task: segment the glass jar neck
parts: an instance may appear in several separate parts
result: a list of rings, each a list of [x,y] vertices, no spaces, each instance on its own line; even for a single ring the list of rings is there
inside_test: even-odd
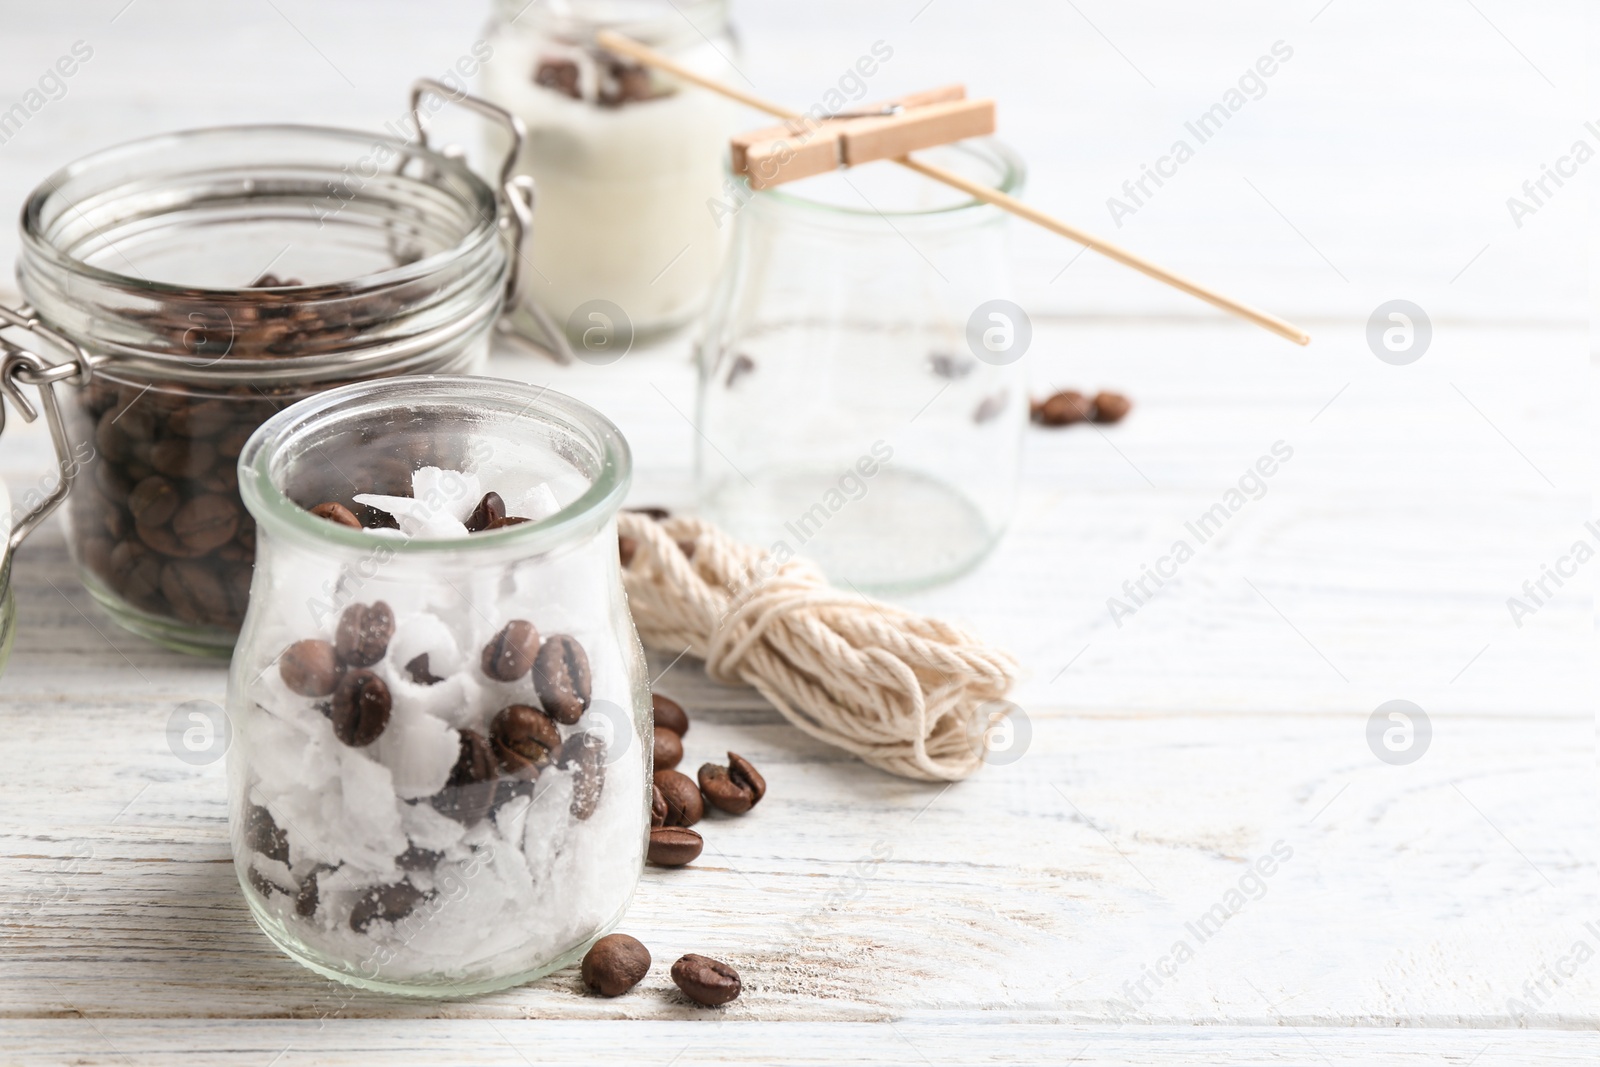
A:
[[[588,541],[610,527],[631,483],[631,452],[617,427],[589,406],[542,387],[499,379],[456,376],[388,378],[329,390],[291,406],[263,424],[250,438],[239,458],[239,494],[264,535],[358,562],[379,555],[406,564],[469,557],[476,563],[529,558]],[[390,479],[409,478],[415,467],[435,466],[460,472],[498,470],[554,472],[565,485],[551,488],[560,508],[546,517],[462,538],[398,537],[344,526],[313,515],[309,509],[323,501],[307,498],[307,486],[332,471],[344,494],[376,491],[401,496],[366,480],[361,465],[371,456]],[[408,457],[398,472],[396,457]]]
[[[112,367],[136,378],[196,384],[315,383],[424,368],[438,349],[486,330],[498,313],[509,267],[494,191],[461,162],[384,135],[313,127],[259,126],[185,131],[126,144],[84,158],[47,179],[24,204],[18,278],[24,295],[41,319]]]

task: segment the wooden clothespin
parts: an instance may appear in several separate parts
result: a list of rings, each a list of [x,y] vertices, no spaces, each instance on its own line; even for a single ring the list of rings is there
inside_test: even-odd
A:
[[[994,100],[967,100],[965,86],[956,84],[906,95],[817,119],[806,116],[736,136],[731,141],[733,171],[748,176],[750,187],[755,190],[876,160],[896,159],[910,152],[994,133],[997,125]]]

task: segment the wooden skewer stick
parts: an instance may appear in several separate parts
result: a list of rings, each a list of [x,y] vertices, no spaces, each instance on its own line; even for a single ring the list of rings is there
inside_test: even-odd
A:
[[[952,171],[904,155],[892,161],[1042,227],[1223,310],[1239,316],[1300,345],[1309,345],[1310,335],[1291,323],[1212,291],[1112,243],[1062,221],[1004,193]],[[707,77],[634,40],[610,30],[600,30],[595,37],[598,44],[609,51],[623,55],[761,111],[786,120],[804,120],[804,114]]]

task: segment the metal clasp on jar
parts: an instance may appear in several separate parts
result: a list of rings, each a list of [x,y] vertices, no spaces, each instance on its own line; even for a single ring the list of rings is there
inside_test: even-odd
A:
[[[18,517],[0,542],[0,591],[8,584],[12,555],[29,534],[60,505],[72,488],[80,465],[67,433],[54,387],[59,383],[87,384],[93,376],[93,361],[85,350],[40,322],[26,306],[15,309],[0,306],[0,329],[11,328],[27,331],[75,354],[71,358],[55,364],[0,334],[0,353],[5,354],[0,366],[0,435],[5,431],[7,399],[26,422],[33,422],[39,414],[19,387],[25,385],[36,389],[45,412],[57,458],[57,484]]]
[[[430,93],[447,102],[457,104],[487,118],[501,126],[509,136],[509,146],[496,178],[502,208],[498,223],[512,251],[505,294],[505,307],[508,314],[519,306],[525,306],[548,340],[551,353],[560,363],[571,363],[575,358],[564,331],[558,327],[540,305],[522,292],[522,264],[531,264],[525,251],[531,237],[537,193],[532,176],[512,174],[526,137],[526,128],[521,119],[502,108],[479,97],[452,89],[438,80],[423,77],[412,84],[410,105],[419,147],[429,149],[428,136],[423,123],[421,104],[424,96]],[[448,145],[437,150],[446,157],[461,157],[465,152],[460,146]]]

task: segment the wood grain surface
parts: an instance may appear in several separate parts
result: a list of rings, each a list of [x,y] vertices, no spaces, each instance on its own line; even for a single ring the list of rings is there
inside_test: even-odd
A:
[[[1505,603],[1586,534],[1594,485],[1584,225],[1595,180],[1586,174],[1516,228],[1504,202],[1598,117],[1583,77],[1595,40],[1577,3],[1264,3],[892,3],[828,3],[739,5],[744,68],[761,94],[807,105],[877,39],[895,46],[874,98],[959,78],[1000,102],[1001,132],[1029,158],[1031,201],[1313,330],[1308,351],[1230,321],[1039,234],[1015,233],[1017,279],[1035,325],[1033,386],[1119,389],[1136,401],[1122,426],[1029,432],[1021,503],[1000,550],[971,576],[903,602],[960,621],[1019,654],[1028,672],[1014,696],[1029,733],[1020,757],[948,788],[896,780],[804,737],[748,691],[709,684],[692,662],[651,659],[694,716],[686,763],[736,749],[766,773],[769,797],[750,817],[708,819],[706,854],[688,869],[648,871],[622,928],[649,944],[659,964],[635,993],[612,1001],[583,995],[574,969],[494,996],[435,1004],[355,992],[308,973],[270,947],[245,910],[228,853],[222,767],[183,764],[166,746],[167,718],[186,700],[222,701],[224,666],[167,653],[118,630],[79,586],[54,521],[24,546],[13,574],[22,628],[0,688],[0,1061],[22,1063],[631,1063],[1578,1064],[1600,1057],[1593,574],[1583,568],[1519,627]],[[372,127],[400,112],[409,79],[445,68],[482,30],[486,9],[427,4],[114,2],[0,8],[0,112],[77,38],[96,49],[68,90],[0,146],[0,204],[16,204],[48,170],[112,141],[170,128],[283,119]],[[601,407],[627,434],[638,464],[633,503],[691,504],[692,337],[602,367],[558,368],[522,353],[498,352],[491,373],[547,384]],[[1116,227],[1104,203],[1280,39],[1295,56],[1150,202]],[[1106,606],[1278,441],[1294,456],[1160,592],[1119,624]],[[1364,337],[1372,310],[1398,296],[1427,308],[1435,334],[1426,358],[1403,368],[1378,361]],[[744,974],[746,993],[724,1010],[696,1009],[674,993],[664,966],[687,950],[724,957]],[[1414,700],[1431,721],[1431,747],[1411,765],[1385,764],[1367,745],[1368,717],[1390,699]],[[18,496],[50,465],[43,429],[13,419],[0,443],[0,474]]]

